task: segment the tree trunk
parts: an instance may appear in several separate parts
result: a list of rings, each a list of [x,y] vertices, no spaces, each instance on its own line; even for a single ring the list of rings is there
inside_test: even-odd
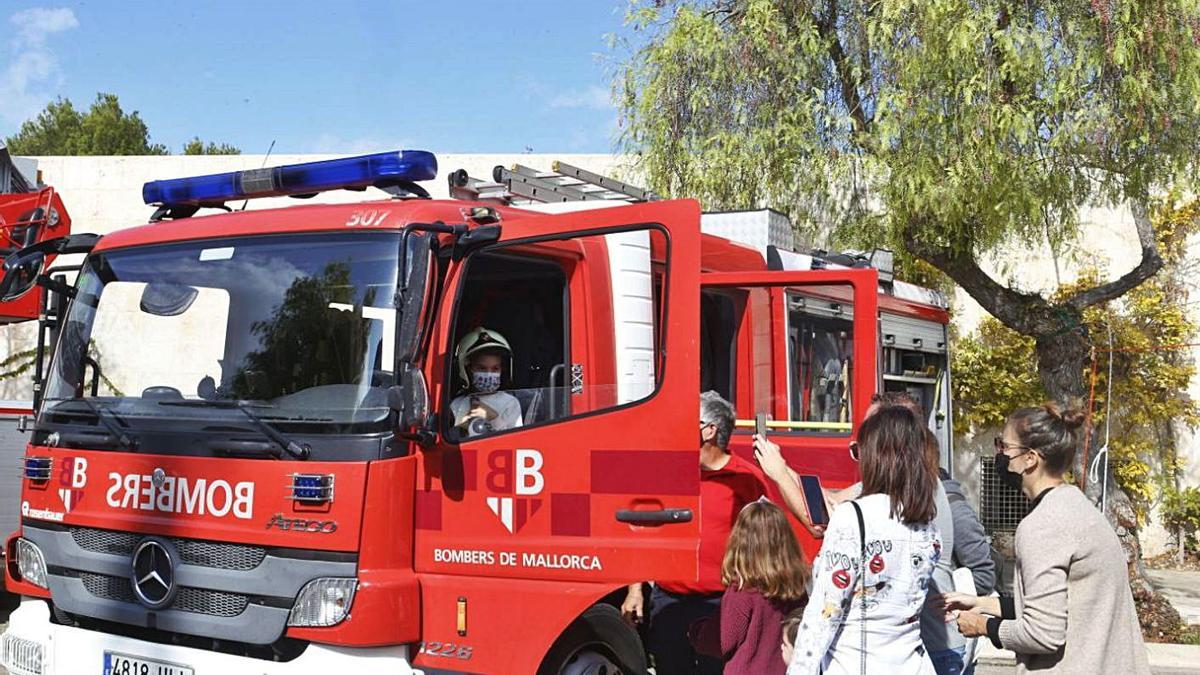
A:
[[[1146,574],[1141,558],[1141,550],[1136,512],[1127,494],[1116,482],[1110,462],[1102,480],[1088,481],[1088,466],[1098,450],[1101,439],[1094,429],[1088,428],[1083,431],[1088,435],[1088,456],[1084,458],[1083,447],[1078,449],[1072,468],[1075,482],[1093,502],[1099,504],[1103,486],[1103,480],[1107,480],[1107,502],[1105,514],[1115,530],[1125,553],[1132,589],[1136,598],[1139,593],[1154,595],[1155,591]],[[1069,330],[1039,337],[1035,340],[1039,374],[1045,390],[1052,400],[1064,407],[1081,408],[1090,404],[1090,382],[1086,375],[1090,370],[1090,345],[1085,334],[1080,330]]]

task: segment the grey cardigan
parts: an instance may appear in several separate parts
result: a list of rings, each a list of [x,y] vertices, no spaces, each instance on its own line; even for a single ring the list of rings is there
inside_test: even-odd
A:
[[[951,478],[942,481],[953,516],[953,539],[952,556],[955,566],[970,568],[978,595],[990,595],[996,586],[996,570],[991,547],[984,528],[975,512],[967,502],[960,484]]]
[[[1015,542],[1017,560],[1013,619],[999,621],[998,638],[1003,647],[1016,652],[1019,672],[1056,673],[1086,675],[1109,673],[1147,675],[1151,673],[1132,598],[1124,552],[1110,524],[1082,492],[1072,485],[1061,485],[1044,494],[1017,528]]]

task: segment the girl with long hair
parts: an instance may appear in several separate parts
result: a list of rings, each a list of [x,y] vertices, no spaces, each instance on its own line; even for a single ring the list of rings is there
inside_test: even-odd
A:
[[[761,500],[747,504],[741,509],[728,538],[721,571],[722,581],[727,587],[722,597],[718,617],[696,627],[693,640],[698,649],[724,659],[724,675],[784,675],[786,668],[779,655],[783,634],[783,621],[790,614],[803,607],[810,570],[784,511],[768,501]]]

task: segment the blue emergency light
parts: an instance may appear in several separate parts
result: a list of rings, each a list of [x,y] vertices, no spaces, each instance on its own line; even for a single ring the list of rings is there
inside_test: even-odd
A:
[[[231,200],[293,195],[309,195],[336,189],[364,189],[371,186],[386,187],[433,179],[437,176],[437,159],[430,151],[402,150],[346,158],[192,177],[148,182],[143,185],[143,199],[146,204],[165,206],[217,206]]]

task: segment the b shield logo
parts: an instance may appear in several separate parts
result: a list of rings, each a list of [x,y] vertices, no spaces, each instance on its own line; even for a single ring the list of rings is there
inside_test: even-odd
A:
[[[494,495],[486,498],[488,507],[510,533],[519,532],[528,521],[540,508],[542,501],[540,497],[545,481],[542,473],[543,457],[539,451],[530,449],[496,450],[487,457],[488,472],[486,478],[487,489]]]
[[[87,482],[87,459],[83,457],[68,458],[61,461],[61,469],[59,475],[59,485],[58,494],[65,512],[71,512],[82,500]]]

